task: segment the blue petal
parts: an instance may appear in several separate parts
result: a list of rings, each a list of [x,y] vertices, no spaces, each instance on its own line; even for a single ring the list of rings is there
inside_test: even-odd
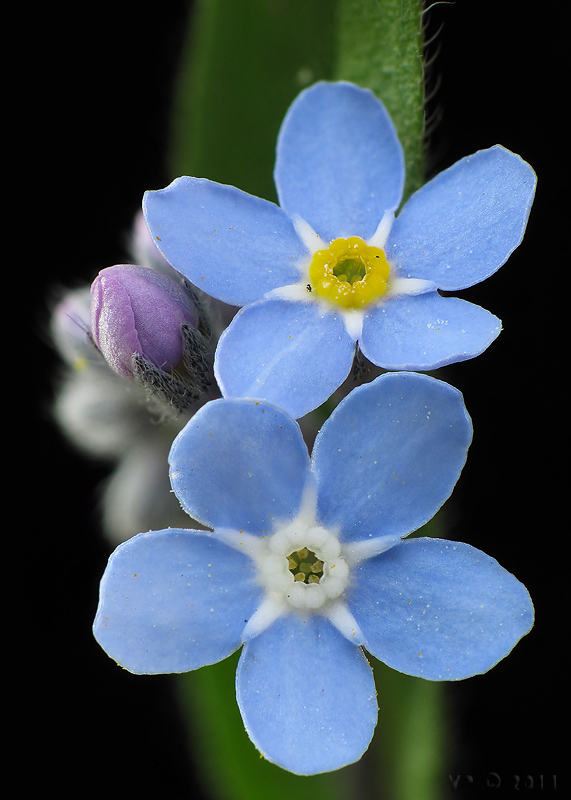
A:
[[[501,321],[485,309],[460,299],[443,297],[436,292],[429,292],[421,295],[396,297],[376,307],[365,315],[362,334],[359,344],[362,351],[370,361],[388,370],[428,370],[471,358],[483,352],[501,332]]]
[[[366,750],[372,737],[377,718],[377,700],[372,672],[361,649],[347,640],[325,618],[314,615],[303,618],[295,613],[281,618],[268,629],[245,645],[239,662],[236,679],[238,704],[249,736],[266,759],[295,774],[310,775],[338,769],[358,760]]]
[[[262,398],[281,407],[295,418],[299,418],[326,401],[348,375],[354,358],[355,344],[347,332],[342,317],[333,313],[324,313],[320,307],[312,303],[295,303],[279,299],[267,299],[242,309],[221,336],[216,353],[215,368],[216,379],[224,396]]]
[[[199,410],[175,439],[169,457],[171,484],[184,509],[195,519],[214,528],[231,528],[261,536],[271,530],[275,519],[291,520],[298,511],[304,485],[309,473],[309,458],[306,446],[297,423],[276,406],[251,400],[219,399],[208,403]]]
[[[494,273],[505,261],[522,240],[535,191],[536,177],[530,166],[518,156],[500,146],[494,146],[459,161],[427,183],[408,200],[392,227],[386,249],[388,261],[397,265],[402,276],[426,279],[434,282],[440,289],[455,290],[476,284]]]
[[[384,106],[370,91],[345,82],[331,84],[320,82],[301,93],[292,104],[282,124],[277,145],[277,157],[274,177],[281,207],[299,215],[327,240],[354,235],[367,239],[373,235],[385,211],[397,209],[402,196],[405,173],[403,152],[393,124]]]
[[[322,427],[316,438],[312,459],[318,483],[318,514],[324,526],[339,526],[341,540],[355,541],[384,536],[404,536],[418,528],[429,520],[450,495],[464,465],[472,433],[472,427],[460,392],[447,384],[425,375],[403,372],[386,374],[353,390],[339,405]]]
[[[163,190],[148,192],[144,195],[143,208],[151,236],[166,259],[193,284],[210,295],[232,305],[243,305],[258,299],[272,289],[294,283],[300,275],[295,263],[308,255],[288,215],[274,204],[243,192],[233,187],[190,177],[180,177]]]
[[[109,655],[127,670],[141,674],[153,674],[189,671],[224,659],[239,647],[246,621],[259,605],[261,592],[255,581],[255,568],[250,558],[213,538],[208,533],[174,529],[139,534],[118,547],[111,557],[101,582],[99,606],[94,624],[94,636]]]
[[[393,668],[408,674],[433,680],[455,680],[486,672],[509,653],[518,641],[533,626],[533,606],[526,588],[492,558],[469,545],[437,539],[419,538],[409,540],[355,567],[347,601],[367,640],[366,647],[373,655]]]

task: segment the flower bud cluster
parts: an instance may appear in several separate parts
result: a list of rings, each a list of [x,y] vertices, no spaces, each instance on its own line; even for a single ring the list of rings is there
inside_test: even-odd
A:
[[[125,263],[102,269],[91,285],[63,292],[53,308],[50,326],[51,338],[64,364],[53,408],[54,417],[67,439],[88,456],[114,464],[113,472],[103,491],[102,517],[105,534],[115,543],[131,536],[134,528],[147,529],[165,521],[175,526],[183,521],[179,505],[170,492],[164,466],[172,440],[199,406],[216,395],[213,388],[209,314],[185,280],[169,266],[154,246],[139,216],[133,228],[132,255],[140,258],[141,265]]]

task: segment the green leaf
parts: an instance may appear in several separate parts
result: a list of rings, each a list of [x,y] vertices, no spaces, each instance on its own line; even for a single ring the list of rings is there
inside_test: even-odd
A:
[[[338,0],[338,46],[334,78],[348,80],[372,90],[382,101],[391,115],[404,149],[407,174],[405,198],[424,183],[424,94],[422,52],[422,3],[418,0]]]
[[[332,78],[335,53],[335,1],[325,0],[198,0],[195,15],[191,17],[188,44],[183,54],[180,74],[175,94],[170,165],[173,177],[187,174],[237,186],[247,192],[272,200],[276,199],[272,176],[274,163],[276,138],[285,112],[299,91],[317,80]]]
[[[445,790],[442,780],[444,774],[443,755],[445,748],[444,692],[442,684],[411,677],[395,671],[380,662],[374,662],[374,671],[379,703],[379,722],[373,742],[364,762],[369,771],[375,770],[377,774],[368,776],[371,785],[381,785],[390,800],[440,800]]]

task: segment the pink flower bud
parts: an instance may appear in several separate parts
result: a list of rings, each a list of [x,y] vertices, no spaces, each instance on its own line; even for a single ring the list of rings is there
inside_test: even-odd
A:
[[[191,295],[182,284],[163,274],[146,267],[131,265],[117,265],[102,270],[93,283],[91,289],[91,325],[93,339],[111,368],[116,372],[127,377],[133,377],[133,357],[139,355],[162,370],[169,371],[178,365],[183,356],[183,339],[181,329],[183,324],[193,327],[198,325],[198,313]]]

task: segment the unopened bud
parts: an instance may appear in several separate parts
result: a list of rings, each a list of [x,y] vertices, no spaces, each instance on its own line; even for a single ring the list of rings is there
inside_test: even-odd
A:
[[[185,287],[166,275],[145,267],[130,265],[118,265],[101,270],[91,288],[91,327],[93,339],[109,365],[116,373],[133,378],[136,358],[141,356],[145,361],[163,371],[168,372],[179,365],[183,358],[183,325],[192,329],[198,326],[198,313],[192,297]]]

